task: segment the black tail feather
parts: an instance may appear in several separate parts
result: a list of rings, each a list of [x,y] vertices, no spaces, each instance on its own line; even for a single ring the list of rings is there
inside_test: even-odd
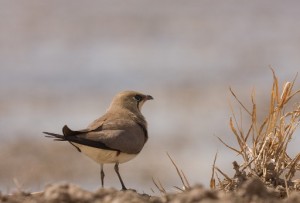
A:
[[[55,142],[56,141],[68,141],[64,135],[57,134],[48,132],[42,132],[47,135],[44,136],[48,138],[53,138]],[[79,148],[72,143],[70,142],[79,152],[81,152],[80,148]]]
[[[42,132],[47,135],[44,137],[50,138],[54,138],[55,141],[66,141],[65,137],[62,135],[57,134],[48,132]]]

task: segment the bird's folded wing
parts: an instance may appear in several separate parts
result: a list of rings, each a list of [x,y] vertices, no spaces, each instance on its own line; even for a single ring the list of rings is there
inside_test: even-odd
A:
[[[79,134],[74,136],[68,136],[67,139],[68,141],[88,146],[102,149],[113,150],[131,154],[136,154],[140,152],[145,142],[145,136],[143,135],[143,131],[139,126],[138,128],[134,128],[127,130],[111,130],[93,131],[86,133]]]
[[[92,129],[90,126],[86,129],[81,130],[77,131],[73,131],[66,126],[63,127],[63,132],[65,140],[75,143],[97,148],[117,151],[131,154],[135,154],[141,151],[147,139],[144,128],[143,128],[133,120],[123,119],[115,119],[111,120],[99,119],[97,123],[102,125],[97,125],[97,129],[95,124]]]
[[[117,151],[121,151],[120,150],[110,147],[106,144],[100,140],[97,140],[97,137],[93,138],[95,139],[92,139],[88,137],[87,138],[87,134],[91,134],[89,133],[82,134],[82,133],[77,135],[65,137],[65,141],[66,140],[72,143],[75,143],[92,147],[101,149]]]
[[[66,140],[70,142],[84,145],[97,148],[104,149],[108,150],[119,151],[118,149],[114,149],[106,145],[102,140],[98,139],[103,133],[100,132],[102,131],[98,131],[95,133],[99,135],[93,136],[90,135],[95,134],[93,131],[93,130],[88,129],[78,130],[75,131],[70,129],[67,125],[65,125],[62,130],[64,136],[60,136],[59,138],[63,137],[63,140]],[[51,134],[52,137],[55,134]],[[56,134],[55,136],[57,138],[58,138]],[[45,133],[48,134],[49,136],[49,133]]]

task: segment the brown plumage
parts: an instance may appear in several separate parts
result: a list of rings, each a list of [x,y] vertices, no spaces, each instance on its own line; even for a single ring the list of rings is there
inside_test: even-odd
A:
[[[55,140],[64,141],[68,141],[79,151],[90,157],[92,159],[100,164],[101,168],[101,182],[103,188],[104,182],[104,177],[103,164],[108,163],[115,163],[115,170],[118,176],[122,186],[122,190],[127,190],[120,175],[118,167],[119,163],[123,163],[128,161],[135,157],[142,149],[148,138],[147,127],[147,123],[144,117],[141,113],[141,108],[145,101],[153,99],[153,97],[149,95],[145,95],[134,91],[125,91],[116,95],[113,99],[107,112],[101,117],[92,122],[86,129],[75,131],[71,130],[65,125],[62,130],[64,135],[54,134],[56,133],[43,132],[48,135],[45,137],[55,138]]]

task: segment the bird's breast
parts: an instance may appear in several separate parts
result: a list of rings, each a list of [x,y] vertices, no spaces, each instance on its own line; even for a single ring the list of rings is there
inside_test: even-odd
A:
[[[134,158],[137,154],[130,154],[116,151],[112,150],[108,150],[92,147],[72,142],[72,144],[78,147],[81,151],[83,153],[87,156],[91,158],[93,160],[98,163],[123,163],[129,161]]]

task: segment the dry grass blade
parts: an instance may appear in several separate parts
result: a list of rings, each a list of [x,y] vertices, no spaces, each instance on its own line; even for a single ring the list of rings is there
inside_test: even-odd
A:
[[[243,141],[239,136],[239,135],[236,130],[233,123],[232,118],[230,118],[230,127],[232,131],[236,137],[236,138],[241,149],[243,148],[243,143],[244,145]]]
[[[287,183],[287,179],[285,178],[284,177],[285,186],[287,197],[289,197],[289,188]]]
[[[256,118],[257,118],[256,114],[256,110],[255,95],[255,90],[253,90],[251,95],[252,109],[251,116],[252,120],[252,124],[256,124]]]
[[[167,155],[171,161],[175,168],[179,177],[180,177],[182,183],[184,188],[184,190],[190,188],[189,185],[188,181],[186,184],[185,179],[187,178],[183,177],[185,176],[181,174],[179,169],[174,161],[168,153],[167,154]]]
[[[229,89],[231,93],[238,102],[249,115],[251,115],[251,113],[243,104],[237,97],[233,91],[232,92],[231,86]]]
[[[276,98],[276,102],[279,103],[280,101],[279,102],[279,98],[278,94],[279,95],[278,80],[274,70],[271,66],[270,68],[272,72],[273,78],[273,83],[272,94],[274,90],[274,94],[273,97]]]
[[[212,176],[210,180],[210,187],[211,189],[215,189],[216,187],[214,175],[215,175],[215,166],[217,158],[218,153],[216,153],[214,159],[214,161],[212,167]]]
[[[155,181],[153,177],[152,176],[152,180],[157,189],[163,194],[164,194],[168,193],[166,191],[159,180],[158,178],[157,182]]]
[[[184,192],[185,190],[180,188],[177,186],[172,186],[177,189],[181,192]]]
[[[184,180],[187,186],[187,188],[191,188],[191,187],[188,180],[187,179],[185,174],[181,169],[181,173]]]
[[[286,103],[297,94],[300,93],[300,90],[297,91],[292,94],[286,99]]]
[[[297,155],[290,163],[287,167],[289,167],[290,168],[287,174],[286,173],[286,177],[288,180],[292,180],[291,179],[295,174],[298,167],[296,166],[298,166],[298,162],[300,162],[300,153],[297,154]]]
[[[297,72],[292,82],[292,87],[290,88],[293,88],[296,80],[298,76],[298,72]]]
[[[218,181],[218,185],[220,189],[224,191],[225,190],[225,186],[224,188],[223,183],[220,179],[218,175],[218,173],[215,173]]]
[[[239,154],[240,154],[242,153],[238,150],[226,144],[221,138],[217,137],[219,140],[221,142],[227,147],[232,150],[238,153]]]
[[[268,122],[269,121],[269,117],[267,117],[262,124],[259,129],[258,134],[262,134],[262,132],[264,128]]]
[[[244,137],[244,142],[247,143],[247,141],[250,135],[252,130],[253,130],[253,124],[251,124],[248,130],[245,138]]]
[[[252,170],[250,166],[251,166],[251,164],[258,158],[256,157],[250,161],[249,162],[244,164],[243,168],[240,170],[243,171],[247,168],[250,167],[249,169],[250,169],[250,172],[252,172]]]
[[[232,182],[232,179],[222,171],[217,167],[214,168],[220,173],[230,182]]]
[[[286,105],[287,99],[289,96],[291,92],[291,83],[289,82],[287,82],[284,86],[282,93],[280,97],[280,102],[278,106],[280,107],[278,108],[282,108],[282,107],[285,103]]]

